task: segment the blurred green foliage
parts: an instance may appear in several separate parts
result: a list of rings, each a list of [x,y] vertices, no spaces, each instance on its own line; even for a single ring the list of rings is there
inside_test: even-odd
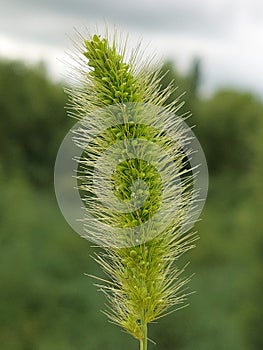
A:
[[[5,170],[9,172],[20,169],[24,173],[28,180],[38,186],[50,186],[53,176],[52,165],[55,161],[56,151],[60,144],[61,139],[72,121],[66,118],[64,106],[66,102],[66,97],[61,86],[50,82],[47,77],[43,63],[34,69],[28,67],[21,62],[1,62],[0,67],[0,148],[1,160],[5,166]]]
[[[0,348],[4,350],[62,350],[84,349],[88,350],[135,349],[138,343],[110,324],[100,310],[104,308],[104,297],[96,290],[91,279],[84,276],[85,273],[102,275],[90,256],[94,250],[89,243],[78,237],[68,226],[60,212],[54,196],[52,175],[56,153],[63,136],[74,122],[66,117],[64,109],[66,99],[61,85],[50,82],[42,66],[29,67],[20,62],[9,62],[1,61],[0,66],[0,278]],[[164,72],[168,68],[169,72],[162,81],[164,88],[172,78],[179,87],[176,96],[186,90],[184,112],[190,109],[195,113],[189,120],[190,125],[196,124],[195,130],[206,153],[210,172],[210,189],[202,220],[196,226],[201,237],[196,248],[185,257],[181,263],[192,260],[187,273],[195,272],[189,289],[198,291],[189,298],[191,306],[170,315],[150,327],[150,337],[158,342],[157,347],[150,344],[150,349],[211,350],[261,350],[263,346],[263,311],[261,298],[263,294],[263,222],[262,218],[263,130],[263,104],[259,99],[249,93],[223,89],[206,98],[199,96],[200,64],[196,60],[186,77],[179,74],[170,62],[165,63]]]

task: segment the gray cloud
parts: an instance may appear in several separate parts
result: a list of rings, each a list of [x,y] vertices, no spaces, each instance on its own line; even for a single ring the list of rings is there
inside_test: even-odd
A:
[[[1,0],[0,23],[0,40],[2,35],[7,39],[19,44],[20,53],[25,42],[24,57],[30,57],[31,53],[27,55],[27,45],[38,48],[42,45],[48,47],[44,57],[50,56],[52,51],[58,51],[63,52],[69,41],[65,34],[72,35],[74,26],[81,31],[86,26],[92,30],[94,22],[100,23],[104,20],[133,34],[137,34],[154,43],[154,47],[158,48],[160,52],[176,59],[180,62],[190,61],[193,56],[198,55],[204,60],[204,66],[207,72],[207,86],[231,82],[257,89],[263,94],[263,87],[258,77],[262,75],[263,47],[261,39],[263,35],[263,4],[262,0],[156,0],[133,0],[129,1],[111,0],[15,0]],[[8,51],[8,44],[4,47]],[[56,68],[52,60],[53,68]]]
[[[167,0],[159,1],[143,1],[135,0],[131,1],[107,0],[108,1],[98,0],[94,1],[90,0],[48,0],[44,1],[36,0],[23,0],[23,2],[16,0],[10,2],[5,0],[4,9],[0,15],[0,27],[2,31],[7,31],[13,34],[24,35],[28,37],[37,38],[41,40],[55,41],[60,39],[61,32],[71,24],[80,22],[87,23],[91,20],[95,20],[100,21],[104,19],[112,23],[123,25],[137,30],[154,31],[173,31],[178,33],[183,32],[188,33],[194,36],[219,37],[225,36],[231,28],[231,19],[233,15],[231,8],[226,9],[224,5],[214,8],[207,0],[189,1],[171,1]]]

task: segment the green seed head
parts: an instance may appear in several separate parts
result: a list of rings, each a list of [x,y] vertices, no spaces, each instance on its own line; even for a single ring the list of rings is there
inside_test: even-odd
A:
[[[150,222],[166,203],[170,203],[176,196],[176,181],[180,173],[185,173],[185,155],[181,146],[185,136],[171,116],[178,108],[175,102],[165,107],[165,102],[173,90],[171,86],[161,92],[159,84],[161,78],[160,72],[146,64],[142,66],[137,60],[135,53],[128,62],[124,61],[125,49],[117,50],[116,37],[111,43],[108,38],[94,35],[84,42],[83,54],[87,60],[83,72],[83,88],[72,89],[70,95],[72,114],[80,119],[91,114],[88,127],[93,142],[84,143],[85,133],[77,140],[84,150],[80,163],[79,188],[83,194],[85,205],[93,211],[94,217],[104,225],[116,231],[97,232],[105,246],[105,252],[96,255],[95,259],[101,266],[109,278],[100,287],[107,297],[111,309],[106,313],[110,319],[141,341],[145,336],[145,325],[161,317],[171,309],[184,302],[186,296],[180,291],[189,280],[180,277],[182,271],[175,265],[176,260],[186,251],[193,247],[193,243],[196,238],[195,234],[181,234],[182,223],[193,198],[193,177],[181,177],[179,190],[177,213],[166,226],[145,225]],[[96,192],[91,179],[99,159],[109,148],[110,152],[101,165],[101,172],[107,174],[107,167],[116,161],[116,165],[107,180],[107,184],[114,196],[115,208],[98,181]],[[107,246],[107,240],[111,236],[110,232],[117,232],[124,229],[132,233],[129,244],[119,246]],[[128,118],[127,110],[134,102],[138,107],[131,109],[132,118]],[[124,145],[121,154],[113,147],[116,143]],[[98,108],[111,107],[102,113],[94,113]],[[116,209],[119,202],[128,210],[120,211]],[[167,158],[159,155],[159,148],[167,154]],[[136,238],[136,229],[141,227],[140,237]],[[117,106],[112,115],[111,105]],[[103,200],[110,204],[105,207]],[[159,162],[153,162],[157,156]],[[115,122],[110,125],[111,118]],[[137,156],[140,149],[141,157]]]

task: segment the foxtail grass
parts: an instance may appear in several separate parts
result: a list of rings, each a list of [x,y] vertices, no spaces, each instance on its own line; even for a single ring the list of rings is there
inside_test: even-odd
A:
[[[93,223],[90,216],[83,221],[86,226],[86,238],[96,241],[97,237],[104,251],[94,254],[94,258],[105,273],[105,278],[97,278],[97,287],[106,295],[108,307],[105,313],[112,322],[120,326],[139,341],[141,350],[147,350],[147,328],[150,323],[185,305],[187,294],[186,285],[190,278],[182,276],[184,269],[178,267],[178,260],[185,252],[194,247],[196,233],[185,233],[182,228],[194,196],[192,172],[187,167],[186,155],[181,145],[185,137],[175,116],[182,104],[179,99],[168,105],[165,103],[174,89],[172,84],[161,90],[160,82],[162,78],[161,69],[149,59],[143,60],[140,49],[136,47],[127,59],[126,42],[119,44],[117,34],[111,40],[107,34],[104,38],[96,34],[83,39],[79,47],[79,62],[77,83],[69,91],[69,115],[84,121],[82,133],[75,136],[76,143],[83,148],[83,155],[79,161],[78,176],[79,189],[86,207],[103,226],[100,232],[100,226],[96,226],[96,234],[91,232]],[[91,180],[100,157],[106,150],[117,142],[127,142],[132,139],[156,145],[167,153],[172,160],[162,165],[164,175],[159,173],[158,169],[149,162],[130,155],[124,158],[116,167],[109,180],[113,195],[130,210],[119,212],[109,205],[105,206],[105,201],[110,203],[112,197],[103,196],[103,189],[101,183],[94,184]],[[127,230],[142,226],[157,214],[163,204],[168,206],[176,200],[176,213],[166,218],[169,222],[155,230],[153,226],[148,226],[143,232],[143,239],[136,240],[134,234],[129,236],[128,244],[108,244],[113,234],[112,227]],[[153,113],[144,112],[137,123],[124,120],[108,125],[110,113],[96,112],[117,106],[121,111],[132,104],[140,106],[138,114],[147,106],[153,106]],[[144,193],[143,204],[133,209],[129,207],[133,194]],[[155,155],[153,149],[144,146],[143,151],[149,159]],[[180,196],[173,195],[178,186],[177,178],[180,178]],[[85,133],[93,140],[89,143],[85,142]],[[104,228],[109,227],[108,235]],[[139,185],[134,189],[134,183]]]

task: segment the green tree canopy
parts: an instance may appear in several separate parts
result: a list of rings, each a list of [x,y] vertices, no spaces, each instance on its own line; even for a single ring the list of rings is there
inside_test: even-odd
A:
[[[64,110],[66,99],[62,87],[58,84],[52,83],[47,77],[43,64],[36,67],[31,67],[21,62],[11,61],[0,61],[0,160],[5,171],[10,171],[23,172],[35,185],[45,185],[49,184],[53,176],[53,169],[56,151],[59,146],[62,137],[69,125],[69,118],[66,118]]]
[[[194,119],[198,125],[195,131],[200,140],[206,155],[210,172],[218,174],[228,171],[234,172],[240,175],[247,174],[252,168],[255,161],[255,143],[259,148],[262,141],[259,132],[263,122],[263,106],[262,102],[250,93],[240,92],[232,90],[222,90],[215,93],[212,97],[200,100]]]

